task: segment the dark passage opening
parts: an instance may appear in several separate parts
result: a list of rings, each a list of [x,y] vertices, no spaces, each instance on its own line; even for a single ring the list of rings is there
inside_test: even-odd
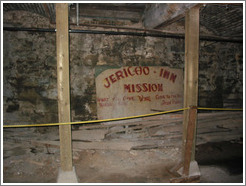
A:
[[[225,142],[217,142],[202,144],[197,146],[196,149],[196,161],[197,161],[199,165],[214,165],[226,168],[228,171],[230,175],[237,175],[243,173],[243,145],[242,141],[236,142],[227,142],[223,141]]]

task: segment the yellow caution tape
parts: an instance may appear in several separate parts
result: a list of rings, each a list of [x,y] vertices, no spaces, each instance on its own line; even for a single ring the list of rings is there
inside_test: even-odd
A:
[[[224,108],[205,108],[199,107],[196,109],[201,110],[221,110],[234,111],[241,111],[244,109],[238,109]]]
[[[16,127],[14,128],[21,127],[35,127],[50,126],[65,125],[82,124],[97,123],[102,122],[117,121],[131,119],[146,117],[152,116],[165,114],[168,113],[176,112],[190,109],[189,107],[187,108],[185,108],[173,110],[167,111],[159,112],[148,114],[133,116],[117,118],[105,119],[101,120],[97,120],[83,121],[75,122],[57,123],[39,124],[33,124],[15,125],[3,125],[4,128],[11,128]],[[201,110],[225,110],[230,111],[228,110],[235,111],[241,111],[244,109],[239,109],[221,108],[205,108],[199,107],[196,109]]]
[[[51,126],[63,125],[76,124],[82,124],[95,123],[104,122],[115,121],[131,119],[138,118],[153,116],[157,115],[161,115],[167,113],[176,112],[190,109],[188,108],[181,108],[183,109],[179,109],[167,111],[159,112],[148,114],[133,116],[119,118],[105,119],[101,120],[97,120],[83,121],[75,122],[57,123],[39,124],[34,124],[16,125],[3,125],[4,128],[11,128],[16,127],[14,128],[21,127],[34,127]]]

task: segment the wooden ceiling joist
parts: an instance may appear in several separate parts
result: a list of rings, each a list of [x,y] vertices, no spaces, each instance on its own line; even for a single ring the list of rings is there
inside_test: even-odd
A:
[[[138,23],[141,18],[141,13],[137,12],[129,11],[117,10],[99,9],[86,8],[86,6],[80,4],[79,9],[79,17],[88,18],[95,18],[104,19],[123,20],[128,20],[133,21]],[[70,9],[70,16],[76,16],[76,9]]]
[[[169,25],[170,24],[184,17],[187,10],[193,7],[199,5],[195,3],[172,3],[170,4],[152,4],[149,9],[145,11],[143,18],[143,20],[145,28],[151,29],[154,28],[158,28]]]

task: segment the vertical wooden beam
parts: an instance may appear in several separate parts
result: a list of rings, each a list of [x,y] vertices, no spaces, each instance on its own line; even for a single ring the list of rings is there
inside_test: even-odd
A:
[[[58,100],[58,112],[59,122],[70,122],[70,99],[69,76],[69,36],[68,29],[69,31],[68,24],[68,3],[56,3],[56,30],[57,28],[56,36],[57,58],[57,78]],[[72,171],[72,155],[71,132],[71,125],[65,125],[63,126],[59,126],[60,145],[60,149],[61,169],[64,171]]]
[[[195,126],[197,114],[197,107],[191,106],[189,112],[189,119],[187,129],[187,133],[185,149],[184,158],[184,165],[183,174],[184,176],[188,176],[189,174],[190,165],[192,152],[194,136],[195,136]]]
[[[191,106],[197,106],[198,96],[198,71],[199,49],[199,7],[194,7],[192,8],[186,12],[185,19],[185,71],[184,76],[185,74],[184,81],[184,106],[185,108]],[[184,113],[183,130],[183,147],[185,148],[187,132],[187,127],[189,119],[189,111],[185,109]],[[192,160],[196,159],[195,158],[195,140],[196,138],[194,136],[193,145],[191,159]],[[195,129],[194,133],[195,135],[196,131]],[[185,152],[185,149],[183,149],[183,152]],[[195,125],[196,127],[196,123],[195,121]]]

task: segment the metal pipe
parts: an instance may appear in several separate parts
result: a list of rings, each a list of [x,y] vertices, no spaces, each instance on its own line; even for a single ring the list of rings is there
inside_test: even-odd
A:
[[[137,32],[123,32],[107,31],[91,30],[69,30],[70,33],[78,33],[93,34],[97,34],[114,35],[124,35],[133,36],[137,36],[148,37],[146,36],[155,37],[162,37],[175,38],[179,38],[184,39],[184,35],[182,34],[168,34],[164,33],[162,34],[158,34],[142,32],[143,33]]]
[[[24,31],[39,32],[56,32],[56,29],[41,28],[25,28],[11,27],[3,27],[3,30],[10,31]]]
[[[139,32],[121,32],[111,31],[91,30],[85,30],[69,29],[69,33],[77,33],[92,34],[96,34],[115,35],[125,35],[132,36],[151,37],[156,37],[169,38],[184,39],[184,34],[166,33],[159,33]],[[200,40],[211,41],[223,42],[242,43],[243,41],[243,39],[239,38],[232,38],[217,36],[212,36],[200,35]],[[56,29],[38,28],[28,28],[8,27],[3,27],[3,30],[8,31],[23,31],[42,32],[56,32]]]
[[[120,26],[106,25],[98,24],[94,24],[80,23],[80,26],[93,27],[93,28],[98,27],[99,27],[107,29],[115,29],[130,30],[146,32],[161,33],[179,34],[182,32],[174,31],[162,30],[156,29],[152,29],[140,28],[132,27]],[[70,23],[71,26],[77,25],[74,23]]]
[[[145,36],[156,37],[163,37],[180,38],[184,38],[184,34],[163,33],[156,33],[138,32],[122,32],[110,31],[92,30],[85,30],[69,29],[69,33],[78,33],[93,34],[97,34],[114,35],[123,35],[136,36],[140,36],[147,37]],[[38,28],[27,28],[9,27],[3,27],[3,30],[8,31],[24,31],[41,32],[56,32],[56,29]]]

